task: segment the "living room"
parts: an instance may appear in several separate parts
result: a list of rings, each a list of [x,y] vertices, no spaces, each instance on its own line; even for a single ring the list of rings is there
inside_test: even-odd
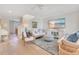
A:
[[[79,29],[79,23],[78,25],[79,19],[78,21],[79,17],[79,5],[73,5],[75,4],[68,5],[68,4],[63,5],[51,4],[50,5],[46,4],[18,4],[19,5],[15,4],[3,4],[1,5],[0,6],[1,10],[0,11],[0,27],[1,31],[0,29],[1,37],[0,43],[1,49],[2,49],[5,47],[2,47],[7,45],[8,45],[13,42],[13,44],[12,44],[15,48],[15,45],[18,51],[20,48],[20,46],[18,50],[16,43],[17,45],[17,42],[15,41],[19,40],[24,44],[23,47],[24,50],[25,48],[26,50],[25,50],[21,52],[20,51],[16,52],[17,51],[13,50],[12,49],[9,53],[8,49],[6,53],[4,52],[0,53],[3,54],[14,54],[12,55],[17,54],[29,54],[27,55],[32,54],[30,55],[35,54],[35,55],[37,54],[41,55],[42,53],[42,55],[46,53],[47,56],[47,54],[56,55],[60,55],[65,54],[66,56],[66,54],[70,55],[75,54],[79,54],[79,52],[77,50],[79,49],[78,44],[79,44],[78,39],[74,37],[74,39],[72,39],[77,41],[68,40],[72,42],[64,42],[67,44],[69,43],[69,45],[65,45],[66,46],[73,47],[70,45],[78,46],[75,48],[74,46],[72,49],[67,47],[68,48],[64,48],[64,50],[59,47],[63,46],[61,45],[62,41],[62,39],[66,39],[63,37],[66,37],[70,39],[70,37],[68,37],[75,33],[78,33]],[[36,53],[28,52],[22,53],[25,51],[29,51],[30,50],[34,51],[32,50],[33,48],[37,49],[36,48],[38,47],[39,51],[38,49]],[[31,46],[29,46],[30,44],[34,44],[33,46],[34,46],[32,49],[31,47],[31,49],[26,49],[27,46],[28,44],[28,48]],[[40,50],[41,48],[43,51],[44,52],[39,52]],[[16,36],[19,39],[15,39]],[[11,41],[11,38],[15,38],[13,39]],[[5,42],[9,42],[9,44],[8,44]],[[38,46],[35,48],[35,47],[35,45]],[[6,51],[4,50],[2,50],[0,51]],[[10,52],[12,51],[14,51],[14,52]],[[78,42],[76,43],[73,42]],[[13,48],[12,46],[11,48]],[[71,51],[72,50],[74,51]],[[6,47],[5,48],[6,49]]]

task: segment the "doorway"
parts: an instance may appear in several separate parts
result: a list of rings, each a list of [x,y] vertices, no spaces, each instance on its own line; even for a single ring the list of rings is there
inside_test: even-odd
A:
[[[20,21],[15,21],[18,19],[14,20],[10,20],[9,25],[10,23],[10,34],[15,34],[16,32],[17,27],[20,25]]]

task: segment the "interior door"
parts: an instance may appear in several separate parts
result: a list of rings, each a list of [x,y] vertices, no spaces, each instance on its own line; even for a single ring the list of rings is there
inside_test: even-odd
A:
[[[11,34],[15,34],[16,33],[16,29],[20,23],[19,21],[10,21],[10,32]]]

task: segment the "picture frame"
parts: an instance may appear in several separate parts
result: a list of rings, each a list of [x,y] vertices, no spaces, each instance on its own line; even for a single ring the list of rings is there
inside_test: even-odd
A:
[[[37,22],[36,21],[32,21],[32,28],[37,28]]]
[[[48,26],[50,29],[53,29],[53,28],[65,28],[65,18],[59,18],[54,20],[50,20],[48,21]],[[51,24],[53,22],[54,24],[53,25]],[[54,25],[54,26],[53,25]]]

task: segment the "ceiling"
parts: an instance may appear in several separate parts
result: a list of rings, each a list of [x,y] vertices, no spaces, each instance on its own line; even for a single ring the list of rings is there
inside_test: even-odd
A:
[[[79,10],[79,5],[75,4],[77,5],[73,4],[75,5],[69,4],[63,4],[65,5],[61,4],[60,5],[58,4],[42,4],[44,5],[38,4],[0,4],[0,16],[5,18],[14,17],[22,17],[24,15],[29,14],[35,16],[35,18],[43,19],[43,18],[56,16],[57,15],[62,15],[62,14],[74,12]]]

